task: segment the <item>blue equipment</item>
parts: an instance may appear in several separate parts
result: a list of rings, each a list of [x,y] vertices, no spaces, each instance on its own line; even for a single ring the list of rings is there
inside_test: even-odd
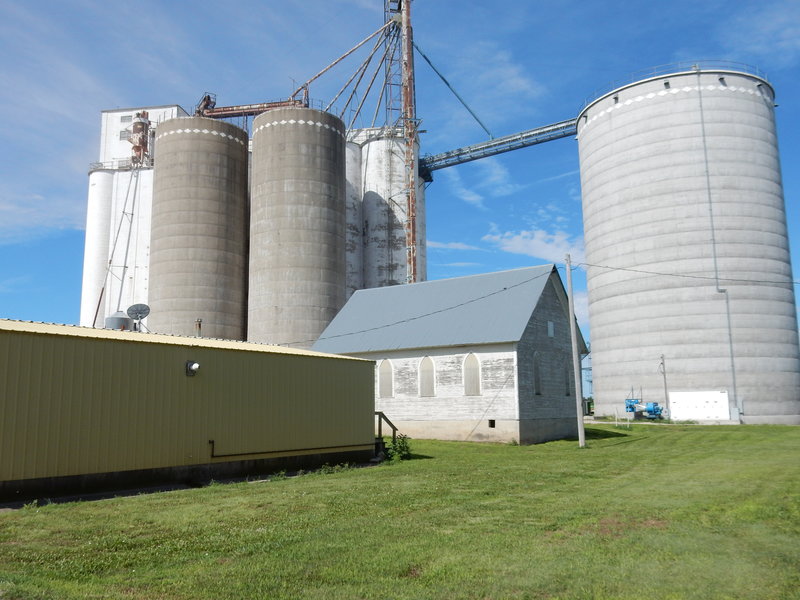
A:
[[[656,402],[650,402],[643,404],[639,399],[633,398],[629,398],[625,400],[625,408],[626,412],[634,413],[634,417],[639,413],[644,417],[648,419],[663,419],[663,408]]]

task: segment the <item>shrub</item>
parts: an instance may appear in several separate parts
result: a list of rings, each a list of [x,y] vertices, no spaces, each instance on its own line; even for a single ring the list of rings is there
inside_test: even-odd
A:
[[[394,462],[408,459],[411,457],[410,438],[404,434],[398,434],[394,439],[386,444],[386,458]]]

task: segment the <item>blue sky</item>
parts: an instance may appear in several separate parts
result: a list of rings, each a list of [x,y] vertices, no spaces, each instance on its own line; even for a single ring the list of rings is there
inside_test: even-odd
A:
[[[289,96],[295,83],[304,81],[382,24],[382,0],[230,0],[225,3],[142,0],[135,2],[0,0],[0,105],[5,120],[0,135],[0,318],[70,323],[78,321],[88,164],[97,159],[101,109],[178,103],[189,111],[205,91],[216,92],[219,105],[269,101]],[[776,88],[778,129],[795,280],[800,280],[800,114],[800,3],[796,0],[643,2],[553,1],[414,0],[415,40],[496,137],[574,117],[586,100],[648,67],[689,60],[724,59],[759,66]],[[436,172],[427,194],[428,276],[436,279],[560,261],[568,251],[577,263],[583,256],[577,141],[569,138]],[[417,101],[423,129],[422,152],[432,154],[484,140],[487,136],[421,59],[417,58]],[[312,84],[310,97],[327,101],[357,65],[349,62]],[[579,271],[576,278],[579,319],[586,328],[585,283]]]

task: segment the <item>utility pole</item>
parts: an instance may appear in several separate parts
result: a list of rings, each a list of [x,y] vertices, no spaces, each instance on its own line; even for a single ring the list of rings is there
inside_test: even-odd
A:
[[[579,443],[580,448],[585,448],[585,435],[583,417],[583,406],[581,372],[579,354],[577,340],[577,332],[576,321],[574,311],[574,304],[571,269],[571,258],[568,253],[565,260],[568,292],[568,305],[572,353],[573,371],[575,383],[576,406]]]
[[[413,34],[411,24],[411,0],[401,0],[402,54],[402,96],[403,128],[406,147],[405,152],[405,160],[407,195],[406,218],[407,283],[414,283],[418,281],[416,248],[417,244],[416,194],[417,190],[417,171],[415,158],[417,142],[417,126],[415,96],[415,80],[413,56]]]
[[[659,370],[662,374],[663,378],[664,389],[665,403],[668,417],[671,421],[672,417],[670,407],[670,403],[668,389],[666,367],[665,360],[665,356],[662,354],[660,357],[660,361]]]

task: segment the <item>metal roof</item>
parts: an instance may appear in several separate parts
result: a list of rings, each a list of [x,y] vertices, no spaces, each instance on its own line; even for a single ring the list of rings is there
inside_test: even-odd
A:
[[[211,348],[280,354],[286,354],[335,358],[346,358],[348,357],[333,356],[319,352],[258,343],[208,338],[202,338],[95,328],[72,325],[46,323],[0,319],[0,333],[7,331],[91,338],[141,343],[161,344]]]
[[[313,346],[313,350],[341,354],[415,348],[468,345],[519,341],[554,268],[553,263],[541,266],[463,277],[356,291]]]

